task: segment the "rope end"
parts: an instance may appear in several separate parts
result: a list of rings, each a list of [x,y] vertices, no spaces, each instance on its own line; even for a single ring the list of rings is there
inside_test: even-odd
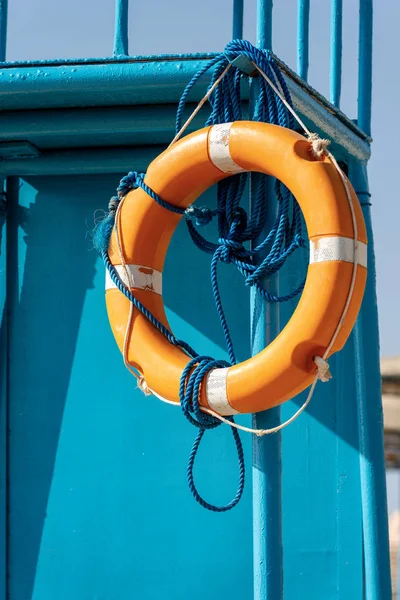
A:
[[[315,356],[314,361],[317,367],[317,378],[322,382],[328,382],[331,378],[332,380],[332,375],[330,371],[328,362],[326,360],[319,356]]]
[[[308,135],[308,139],[311,144],[311,150],[313,157],[317,159],[317,160],[321,160],[327,153],[327,148],[330,144],[330,140],[320,138],[317,133],[312,133]]]
[[[137,381],[137,387],[146,395],[144,396],[148,396],[152,395],[152,393],[144,377],[142,376],[140,376]]]

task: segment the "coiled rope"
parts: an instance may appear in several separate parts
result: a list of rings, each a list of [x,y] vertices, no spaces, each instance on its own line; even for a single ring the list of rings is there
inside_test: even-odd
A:
[[[217,277],[217,265],[221,262],[234,264],[244,276],[246,285],[253,286],[268,302],[283,302],[298,295],[304,287],[304,282],[286,296],[270,295],[260,284],[268,276],[277,272],[296,249],[303,246],[301,214],[299,206],[288,190],[279,182],[275,183],[279,207],[275,222],[270,232],[255,248],[249,250],[245,244],[258,240],[263,227],[266,203],[266,176],[261,176],[255,194],[254,207],[250,216],[240,204],[248,177],[247,173],[233,176],[219,183],[217,209],[191,206],[184,210],[169,204],[145,184],[143,174],[132,172],[121,180],[117,195],[110,200],[108,216],[96,226],[93,237],[95,246],[101,253],[112,280],[131,302],[131,308],[124,342],[124,360],[127,367],[138,379],[138,384],[145,393],[153,393],[127,361],[128,339],[134,308],[138,309],[171,343],[182,348],[191,358],[182,375],[180,387],[180,404],[183,414],[199,430],[188,461],[188,483],[193,496],[205,508],[218,512],[230,510],[238,503],[243,493],[245,476],[243,451],[238,429],[261,435],[273,433],[292,423],[310,402],[318,379],[325,382],[331,377],[326,359],[336,339],[348,310],[355,282],[358,246],[355,242],[353,276],[347,303],[336,331],[323,357],[315,357],[317,372],[305,403],[288,421],[268,430],[255,430],[238,425],[232,417],[225,418],[199,405],[200,386],[209,371],[222,366],[230,366],[236,363],[233,345],[220,296]],[[216,360],[207,356],[200,356],[187,344],[179,340],[148,311],[132,294],[131,275],[125,263],[118,231],[118,218],[126,193],[140,186],[154,201],[164,208],[185,216],[191,238],[199,249],[212,255],[211,266],[211,279],[215,302],[225,339],[230,362]],[[351,195],[346,179],[334,157],[327,150],[328,142],[311,133],[294,111],[286,84],[271,54],[256,48],[246,41],[238,40],[229,43],[224,52],[211,60],[190,81],[183,94],[177,110],[176,135],[172,143],[178,139],[208,99],[212,109],[206,125],[242,120],[241,97],[241,80],[247,76],[232,63],[243,55],[262,76],[253,119],[293,128],[293,117],[297,120],[308,136],[313,154],[317,159],[326,154],[330,158],[340,175],[347,194],[353,220],[354,236],[357,241],[357,229]],[[226,506],[215,506],[205,501],[197,491],[193,476],[194,461],[202,438],[206,430],[216,428],[222,421],[231,427],[237,449],[239,465],[239,485],[235,497]],[[210,68],[214,68],[207,93],[183,126],[182,118],[186,100],[191,89]],[[121,261],[129,286],[123,284],[108,257],[108,246],[115,222],[115,231]],[[208,241],[196,228],[208,224],[215,216],[218,220],[218,243]]]

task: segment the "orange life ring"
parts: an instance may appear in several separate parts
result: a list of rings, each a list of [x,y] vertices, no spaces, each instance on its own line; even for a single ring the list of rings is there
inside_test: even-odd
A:
[[[310,245],[310,260],[305,287],[297,307],[288,324],[273,342],[257,355],[237,365],[210,371],[202,388],[200,403],[223,415],[261,411],[286,401],[310,385],[315,375],[314,355],[323,355],[335,333],[348,297],[353,273],[354,247],[353,221],[343,182],[329,158],[315,159],[310,151],[310,141],[295,132],[270,124],[241,121],[201,129],[174,144],[151,163],[146,174],[146,182],[163,200],[180,207],[186,207],[194,202],[207,188],[234,173],[253,171],[269,174],[281,180],[296,197],[305,218]],[[165,313],[161,285],[163,265],[170,240],[181,216],[164,209],[139,188],[127,193],[120,208],[117,226],[125,263],[129,269],[135,295],[165,326],[169,327]],[[140,313],[135,309],[128,341],[127,359],[143,375],[149,388],[159,396],[179,403],[180,377],[190,358],[179,348],[174,346]],[[358,262],[354,290],[346,316],[330,354],[341,349],[349,336],[360,308],[366,281],[367,237],[361,209],[354,190],[350,186],[358,232]],[[106,301],[110,323],[119,348],[123,349],[131,302],[115,287],[108,276],[106,287]],[[109,246],[109,256],[120,277],[124,279],[114,231]]]

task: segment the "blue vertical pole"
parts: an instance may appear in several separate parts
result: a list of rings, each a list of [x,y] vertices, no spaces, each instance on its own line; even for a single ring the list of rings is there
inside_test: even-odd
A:
[[[355,163],[350,166],[350,177],[362,203],[368,238],[368,279],[362,307],[354,329],[359,445],[364,555],[365,573],[365,600],[387,600],[391,598],[390,564],[389,546],[385,462],[384,455],[383,418],[379,361],[378,317],[375,284],[375,262],[368,192],[366,165]]]
[[[359,429],[360,458],[365,572],[365,600],[384,600],[391,598],[390,559],[388,537],[388,527],[383,422],[379,360],[378,316],[375,286],[375,266],[370,209],[363,194],[360,200],[365,203],[363,210],[367,228],[369,246],[367,287],[362,309],[355,328],[355,342],[356,362],[358,366],[357,389]],[[360,0],[359,55],[358,110],[358,125],[367,135],[371,132],[373,7],[372,0]],[[368,193],[368,181],[365,165],[355,164],[350,173],[356,190]]]
[[[367,135],[371,135],[371,113],[372,91],[372,44],[373,22],[373,4],[372,0],[360,0],[359,38],[359,59],[358,82],[358,125]]]
[[[257,30],[256,34],[258,47],[264,49],[272,49],[272,20],[273,0],[257,0]]]
[[[233,22],[232,39],[239,39],[243,38],[243,20],[244,4],[244,0],[233,0]]]
[[[114,56],[128,56],[128,10],[129,0],[115,0],[115,25],[114,48],[113,52]]]
[[[282,538],[281,479],[281,435],[279,433],[262,438],[253,437],[253,548],[254,600],[281,600],[283,596]],[[277,335],[279,328],[279,315],[277,305],[268,304],[256,293],[251,294],[251,309],[252,354],[257,354]],[[258,0],[257,29],[257,43],[260,48],[270,49],[272,40],[272,0]],[[253,428],[267,428],[277,424],[280,419],[280,408],[273,409],[253,415]],[[274,221],[276,205],[271,185],[268,194],[268,208],[265,229],[269,229]],[[268,280],[268,289],[275,294],[278,290],[278,277]]]
[[[7,546],[8,532],[7,517],[8,495],[8,330],[7,307],[7,256],[6,211],[7,207],[4,192],[4,179],[0,177],[0,454],[1,458],[0,465],[0,591],[0,597],[5,599],[8,595],[7,586]],[[0,62],[4,62],[6,58],[8,0],[0,0]]]
[[[342,31],[343,9],[343,0],[331,0],[331,30],[330,53],[330,98],[333,105],[337,107],[340,106],[342,71]]]
[[[6,55],[7,31],[8,9],[8,0],[0,0],[0,62],[4,62]]]
[[[309,29],[310,7],[310,0],[298,0],[297,43],[297,69],[300,77],[307,82],[309,65]]]

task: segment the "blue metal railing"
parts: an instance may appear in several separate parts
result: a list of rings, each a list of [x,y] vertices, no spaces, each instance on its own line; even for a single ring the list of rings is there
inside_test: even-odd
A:
[[[343,4],[343,0],[332,0],[331,5],[331,50],[330,83],[330,100],[335,107],[340,107],[341,88],[342,76],[342,34]]]
[[[8,1],[9,0],[0,0],[0,61],[5,61],[6,57],[7,30]]]
[[[372,68],[372,0],[360,0],[359,57],[358,90],[359,94],[358,103],[358,126],[370,136],[371,120],[371,90]],[[330,53],[330,100],[335,107],[340,108],[340,103],[342,76],[342,42],[343,0],[331,0],[331,21],[330,28],[331,32]],[[309,66],[309,40],[310,0],[298,0],[297,19],[298,23],[297,44],[297,70],[302,80],[307,81]],[[115,0],[115,24],[113,56],[117,58],[129,56],[128,35],[128,10],[129,0]],[[257,36],[257,46],[261,42],[260,31],[263,31],[265,35],[262,41],[262,48],[272,48],[272,0],[257,0],[257,19],[259,24]],[[237,38],[243,37],[244,0],[233,0],[232,37]],[[0,62],[4,62],[6,55],[7,23],[7,10],[8,0],[0,0]]]
[[[115,30],[114,43],[113,56],[128,56],[129,52],[128,45],[128,25],[129,19],[128,10],[129,0],[115,0]]]
[[[371,134],[371,115],[372,93],[372,61],[373,17],[373,0],[360,0],[359,40],[359,59],[358,82],[358,125],[363,131],[369,135]]]
[[[233,0],[233,20],[232,35],[232,39],[241,39],[243,36],[243,22],[244,4],[244,0]]]
[[[307,82],[309,65],[309,29],[310,7],[310,0],[298,0],[298,30],[297,53],[297,70],[301,78]]]
[[[359,55],[359,73],[358,124],[363,131],[370,136],[371,120],[372,43],[372,0],[360,0]],[[343,0],[331,0],[330,47],[330,100],[335,107],[340,108],[342,78],[342,66]],[[298,0],[297,66],[297,70],[302,80],[307,81],[309,66],[309,42],[310,0]],[[128,56],[128,8],[129,0],[115,0],[115,17],[114,56]],[[272,48],[272,30],[273,4],[272,0],[257,0],[257,46],[265,48]],[[235,39],[243,37],[244,0],[233,0],[232,38]],[[5,53],[6,26],[7,0],[0,0],[0,9],[1,39],[4,47],[3,58]]]

